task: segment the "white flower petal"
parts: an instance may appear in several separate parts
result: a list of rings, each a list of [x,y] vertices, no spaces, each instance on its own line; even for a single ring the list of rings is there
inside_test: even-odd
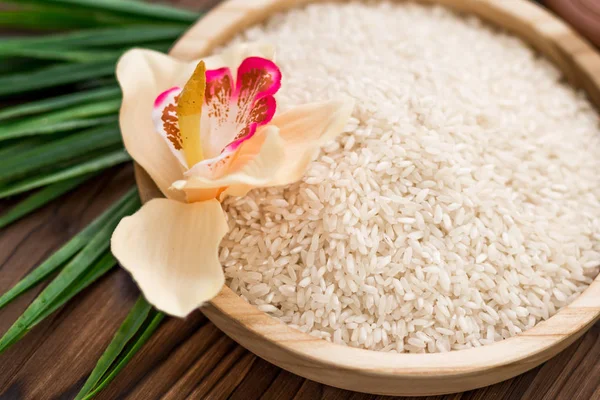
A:
[[[175,316],[184,317],[219,293],[224,283],[224,274],[218,259],[218,247],[228,228],[224,213],[218,201],[214,200],[191,204],[187,204],[166,199],[154,199],[147,203],[134,215],[122,219],[113,234],[111,241],[112,252],[126,270],[130,272],[148,301],[160,310]]]

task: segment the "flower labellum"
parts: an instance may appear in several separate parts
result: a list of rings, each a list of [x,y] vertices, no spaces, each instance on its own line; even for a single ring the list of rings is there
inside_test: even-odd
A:
[[[348,99],[303,105],[277,115],[275,96],[281,85],[281,72],[274,62],[272,48],[261,44],[244,44],[231,47],[226,52],[192,63],[184,63],[159,53],[147,50],[131,50],[124,55],[117,66],[117,76],[123,91],[120,121],[125,146],[135,161],[143,167],[167,198],[151,200],[135,214],[122,220],[112,236],[112,251],[124,268],[130,272],[149,301],[159,309],[172,315],[183,317],[218,294],[224,283],[224,275],[218,259],[218,246],[228,228],[220,202],[225,196],[243,196],[252,188],[290,184],[301,179],[309,164],[318,153],[321,146],[341,133],[353,109],[353,101]]]

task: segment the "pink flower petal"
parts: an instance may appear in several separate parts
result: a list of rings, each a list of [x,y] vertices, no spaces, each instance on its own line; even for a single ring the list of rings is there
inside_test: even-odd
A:
[[[238,139],[228,145],[218,156],[208,159],[206,159],[196,164],[185,173],[186,176],[197,176],[212,179],[217,179],[223,176],[229,169],[230,165],[234,162],[237,157],[238,150],[240,150],[242,144],[254,136],[258,127],[256,123],[252,123],[245,132],[248,133],[243,137]]]
[[[222,68],[215,70],[206,70],[206,77],[205,105],[209,117],[215,119],[219,125],[223,124],[229,119],[231,106],[231,99],[234,89],[234,82],[229,68]]]
[[[244,109],[246,104],[252,104],[256,99],[275,94],[279,89],[281,85],[281,73],[279,69],[273,61],[259,57],[248,57],[239,66],[237,75],[235,96],[238,98],[238,103],[240,109]]]
[[[245,140],[250,139],[258,127],[268,124],[274,116],[276,109],[276,102],[273,94],[281,87],[281,74],[278,68],[272,61],[258,57],[249,57],[242,62],[238,70],[237,80],[234,87],[230,70],[226,68],[207,71],[206,107],[201,125],[210,129],[203,129],[204,154],[208,157],[212,158],[224,151],[231,151],[237,148]]]
[[[245,141],[253,137],[258,127],[265,125],[272,120],[276,110],[276,99],[272,96],[267,96],[256,101],[251,111],[251,115],[248,119],[249,125],[239,131],[237,135],[232,142],[225,147],[225,150],[229,150],[231,151],[236,149]]]
[[[225,147],[224,152],[233,151],[239,148],[243,142],[252,138],[256,132],[258,124],[253,122],[248,127],[244,128],[232,142]]]
[[[281,85],[281,74],[278,68],[272,61],[258,57],[249,57],[242,62],[238,69],[237,82],[234,82],[230,69],[226,67],[206,71],[205,101],[200,121],[202,152],[205,159],[195,165],[187,165],[182,140],[177,112],[177,103],[182,89],[176,86],[160,94],[154,102],[153,118],[157,131],[165,140],[171,151],[185,168],[194,169],[193,175],[198,174],[205,176],[218,176],[233,158],[231,155],[247,140],[252,138],[258,127],[268,124],[273,118],[276,110],[276,101],[273,96]]]
[[[174,87],[162,93],[155,99],[152,116],[156,131],[161,135],[174,155],[184,167],[187,167],[183,150],[181,137],[179,128],[177,112],[177,102],[182,89],[178,87]]]
[[[169,99],[174,92],[180,92],[181,88],[177,87],[173,87],[173,88],[167,90],[159,95],[155,100],[154,104],[154,108],[161,108],[165,106],[169,103]]]

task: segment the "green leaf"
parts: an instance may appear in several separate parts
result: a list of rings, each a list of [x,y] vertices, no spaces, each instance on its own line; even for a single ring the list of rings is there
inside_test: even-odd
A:
[[[147,319],[148,315],[152,310],[152,306],[145,300],[143,296],[140,296],[113,338],[111,342],[97,363],[75,400],[79,400],[94,388],[100,380],[119,356],[127,344],[138,332]]]
[[[96,10],[110,12],[116,15],[124,15],[138,18],[142,17],[146,17],[154,19],[158,21],[170,21],[184,23],[192,23],[199,18],[199,14],[191,11],[176,8],[157,4],[142,3],[128,0],[20,0],[18,4],[28,4],[57,5],[69,7],[75,7],[75,9],[83,9]]]
[[[83,398],[83,391],[79,392],[77,399],[83,399],[88,400],[93,398],[108,385],[127,364],[148,340],[160,325],[165,316],[163,313],[156,311],[152,311],[149,316],[149,321],[139,336],[129,343],[122,355],[118,358],[114,366],[110,368],[100,382],[94,387],[92,391],[88,393]]]
[[[18,137],[52,134],[71,131],[107,124],[118,121],[118,115],[109,115],[111,116],[106,116],[91,118],[82,118],[62,121],[58,121],[49,125],[41,125],[22,128],[17,131],[10,132],[11,134],[10,139]],[[0,141],[6,140],[6,136],[1,136],[6,132],[0,132]]]
[[[115,66],[115,60],[106,61],[91,63],[63,64],[55,65],[39,69],[32,72],[7,75],[0,78],[0,96],[12,95],[74,83],[94,78],[113,75]]]
[[[125,150],[120,149],[98,157],[86,162],[46,174],[25,179],[0,188],[0,199],[24,192],[64,180],[99,171],[104,169],[130,160],[130,157]]]
[[[4,57],[0,54],[2,61],[0,64],[0,75],[12,74],[16,71],[23,72],[31,71],[42,66],[43,62],[39,60],[19,58],[12,58]]]
[[[25,29],[38,31],[45,30],[87,29],[95,27],[141,23],[148,23],[149,19],[145,18],[141,19],[130,16],[118,16],[107,13],[68,9],[61,7],[28,7],[23,9],[7,10],[3,10],[0,14],[0,27],[5,28],[15,28],[21,30]]]
[[[91,265],[109,248],[111,235],[121,218],[134,212],[139,208],[140,204],[137,194],[137,190],[133,189],[123,197],[121,206],[110,215],[102,226],[81,250],[62,270],[40,294],[0,339],[0,354],[21,338],[42,319],[59,306],[57,302],[63,303],[67,292],[67,300],[75,294],[68,292],[69,287],[73,285],[77,286],[80,279],[85,277]]]
[[[82,176],[60,182],[46,187],[22,200],[7,212],[0,216],[0,229],[5,227],[33,211],[41,207],[59,197],[63,194],[78,186],[92,176]],[[3,295],[0,299],[0,309],[3,305]]]
[[[114,48],[86,50],[71,50],[58,46],[48,46],[44,47],[34,46],[30,47],[24,46],[17,48],[12,48],[5,52],[5,55],[18,58],[28,58],[38,60],[60,61],[73,62],[95,62],[118,59],[122,54],[131,47],[121,48]],[[141,43],[138,46],[162,52],[167,52],[174,42],[170,41],[166,42],[161,41],[157,42]]]
[[[107,272],[118,263],[110,251],[106,251],[97,261],[93,263],[87,271],[71,285],[62,292],[55,300],[42,310],[38,317],[33,321],[29,325],[25,331],[11,343],[9,344],[7,348],[18,341],[36,325],[42,321],[67,302]],[[5,350],[0,349],[0,354]]]
[[[119,86],[110,86],[70,94],[33,101],[11,107],[7,107],[0,111],[0,121],[3,120],[31,115],[49,111],[53,111],[71,106],[109,99],[117,99],[121,97],[121,92]]]
[[[108,76],[104,77],[96,78],[85,81],[80,82],[74,85],[76,91],[81,91],[99,88],[101,87],[112,86],[118,83],[115,76]]]
[[[175,39],[187,29],[187,25],[160,26],[152,25],[135,25],[137,26],[113,28],[91,29],[69,33],[42,36],[38,37],[22,37],[10,39],[6,39],[0,42],[0,55],[11,55],[11,52],[23,47],[34,48],[44,48],[50,46],[53,48],[59,48],[71,50],[78,48],[88,50],[94,47],[121,46],[139,46],[143,43],[157,41],[171,41]]]
[[[34,320],[31,327],[35,326],[79,293],[90,285],[116,265],[117,261],[110,251],[106,251],[86,272],[71,285]]]
[[[36,47],[29,48],[27,47],[21,47],[10,50],[10,56],[17,57],[33,58],[36,59],[75,62],[92,62],[110,60],[116,59],[121,53],[113,51],[106,51],[98,50],[92,51],[74,50],[56,49],[49,47],[44,48]],[[0,25],[2,24],[0,17]]]
[[[121,136],[115,117],[111,117],[114,122],[67,136],[61,139],[54,140],[42,145],[37,146],[14,155],[6,157],[0,161],[0,182],[19,178],[31,172],[56,165],[61,162],[71,160],[79,156],[85,155],[97,150],[105,148],[122,142]]]
[[[125,205],[129,198],[127,195],[116,202],[108,209],[94,220],[86,227],[55,252],[6,293],[0,297],[0,308],[1,308],[32,287],[36,285],[59,268],[89,242],[111,218],[112,214],[117,212]]]
[[[1,143],[0,150],[0,160],[10,156],[17,154],[23,150],[29,149],[33,147],[48,142],[47,138],[41,137],[34,137],[36,138],[23,139]]]
[[[48,134],[70,130],[82,127],[86,127],[93,126],[102,122],[95,118],[96,122],[92,124],[85,118],[114,114],[119,110],[121,103],[121,98],[116,98],[93,103],[76,105],[63,110],[53,111],[29,118],[3,124],[0,128],[0,141],[10,139],[41,134]],[[110,119],[115,120],[117,115],[111,115]]]

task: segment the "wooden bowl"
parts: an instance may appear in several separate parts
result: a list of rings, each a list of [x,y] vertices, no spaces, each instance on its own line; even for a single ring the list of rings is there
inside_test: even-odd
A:
[[[239,297],[226,286],[212,302],[201,308],[205,315],[226,334],[257,355],[282,368],[302,376],[325,384],[356,391],[392,395],[434,395],[470,390],[499,382],[532,369],[555,355],[572,343],[597,321],[600,315],[600,275],[575,301],[552,317],[520,335],[483,347],[437,354],[407,354],[385,353],[336,345],[301,332],[262,312]],[[541,8],[525,0],[498,1],[494,0],[425,0],[424,3],[438,3],[459,11],[472,13],[523,38],[557,65],[571,84],[585,90],[596,106],[600,109],[600,56],[577,34],[565,24]],[[179,40],[171,51],[172,55],[185,60],[198,59],[229,40],[237,33],[254,24],[260,23],[276,12],[322,0],[230,0],[223,3],[204,17]],[[136,177],[143,202],[162,195],[144,171],[136,165]]]

